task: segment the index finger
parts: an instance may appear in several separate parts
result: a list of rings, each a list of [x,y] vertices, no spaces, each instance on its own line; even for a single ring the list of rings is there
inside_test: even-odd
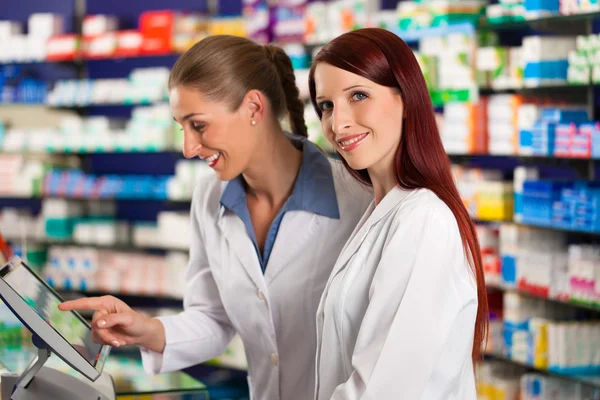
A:
[[[106,309],[104,298],[100,297],[87,297],[74,300],[66,301],[60,304],[58,307],[61,311],[84,310],[89,310],[98,311]]]

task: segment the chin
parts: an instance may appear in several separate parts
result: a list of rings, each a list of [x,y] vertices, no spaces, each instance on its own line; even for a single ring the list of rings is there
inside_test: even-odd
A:
[[[363,170],[368,168],[373,165],[373,164],[372,160],[362,158],[347,157],[349,158],[345,158],[346,162],[347,162],[348,166],[354,170]]]
[[[218,179],[222,181],[229,181],[237,177],[239,174],[236,175],[231,173],[232,172],[224,171],[215,171],[217,178]]]

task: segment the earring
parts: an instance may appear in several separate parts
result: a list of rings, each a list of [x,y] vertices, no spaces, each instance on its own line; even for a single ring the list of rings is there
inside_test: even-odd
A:
[[[254,120],[252,120],[251,123],[252,126],[255,126],[256,125],[256,121]]]

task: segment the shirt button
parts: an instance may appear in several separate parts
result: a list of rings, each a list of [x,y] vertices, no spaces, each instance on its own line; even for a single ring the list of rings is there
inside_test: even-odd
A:
[[[263,292],[259,289],[257,291],[257,295],[259,299],[263,301],[265,300],[265,296]]]
[[[273,353],[271,356],[271,359],[274,366],[278,366],[278,358],[277,354]]]

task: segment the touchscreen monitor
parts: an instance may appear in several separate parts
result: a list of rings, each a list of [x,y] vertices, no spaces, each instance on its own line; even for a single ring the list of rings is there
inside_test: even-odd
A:
[[[94,343],[92,339],[92,331],[90,325],[75,311],[64,312],[59,310],[58,306],[63,300],[53,289],[18,257],[13,257],[0,271],[0,295],[8,306],[32,333],[41,338],[51,349],[55,353],[71,366],[90,379],[95,380],[100,374],[109,351],[110,347]]]

